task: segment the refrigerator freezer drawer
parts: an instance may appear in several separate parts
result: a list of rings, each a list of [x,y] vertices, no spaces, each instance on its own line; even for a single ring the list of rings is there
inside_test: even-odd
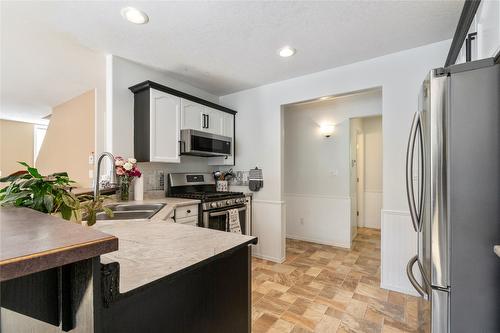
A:
[[[450,333],[449,330],[450,325],[449,320],[449,315],[450,293],[445,290],[436,289],[432,289],[431,304],[431,321],[432,333]]]

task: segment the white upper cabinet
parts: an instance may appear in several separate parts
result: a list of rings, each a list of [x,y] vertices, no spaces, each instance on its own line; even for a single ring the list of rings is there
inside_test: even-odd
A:
[[[151,81],[145,81],[129,88],[134,94],[134,150],[135,158],[140,162],[152,162],[181,163],[181,129],[190,129],[232,138],[231,156],[204,157],[209,165],[234,165],[234,155],[235,151],[234,142],[235,135],[234,130],[234,114],[216,104],[193,97],[198,103],[185,98],[186,94]]]
[[[235,115],[224,112],[221,112],[221,135],[233,138],[232,139],[231,152],[231,156],[223,157],[214,157],[208,158],[208,165],[234,165],[235,145],[235,136],[234,127]]]
[[[467,62],[496,56],[500,50],[500,1],[481,1],[462,46],[459,54],[455,63],[457,64]],[[467,44],[471,45],[468,50]]]
[[[222,120],[222,135],[230,137],[234,137],[234,115],[228,113],[224,113]]]
[[[180,153],[179,148],[181,113],[181,98],[154,89],[150,89],[150,161],[155,162],[180,163]]]
[[[205,129],[207,132],[219,135],[224,135],[223,132],[223,117],[225,113],[225,112],[210,108],[206,107],[205,112],[207,116],[207,125]]]
[[[495,56],[500,50],[500,1],[481,1],[480,5],[476,14],[477,36],[477,55],[478,59],[486,58]]]
[[[182,99],[181,116],[181,129],[192,129],[215,134],[220,135],[225,135],[223,131],[224,123],[224,118],[225,112],[208,107],[195,102],[184,99]]]
[[[204,130],[203,127],[205,126],[206,120],[204,120],[205,114],[205,106],[182,98],[181,102],[182,106],[181,117],[181,129],[185,129]]]

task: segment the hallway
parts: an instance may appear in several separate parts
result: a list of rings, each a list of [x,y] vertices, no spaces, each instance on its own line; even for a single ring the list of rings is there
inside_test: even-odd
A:
[[[417,313],[418,298],[380,288],[380,231],[375,229],[359,228],[351,251],[330,246],[287,239],[287,260],[282,264],[277,264],[264,260],[253,258],[252,295],[253,308],[252,315],[254,333],[317,332],[356,332],[361,333],[418,332]]]

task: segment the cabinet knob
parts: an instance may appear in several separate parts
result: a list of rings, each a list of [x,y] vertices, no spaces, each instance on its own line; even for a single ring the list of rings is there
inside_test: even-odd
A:
[[[188,214],[191,213],[191,210],[188,209],[187,212]]]

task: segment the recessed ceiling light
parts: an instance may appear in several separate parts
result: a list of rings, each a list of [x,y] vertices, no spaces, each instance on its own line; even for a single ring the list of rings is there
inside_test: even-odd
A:
[[[293,56],[296,52],[297,51],[293,48],[289,46],[286,46],[279,49],[279,55],[282,57],[288,57]]]
[[[123,18],[135,24],[143,24],[148,23],[149,19],[149,18],[145,13],[140,10],[133,7],[126,7],[121,10],[121,14]]]

